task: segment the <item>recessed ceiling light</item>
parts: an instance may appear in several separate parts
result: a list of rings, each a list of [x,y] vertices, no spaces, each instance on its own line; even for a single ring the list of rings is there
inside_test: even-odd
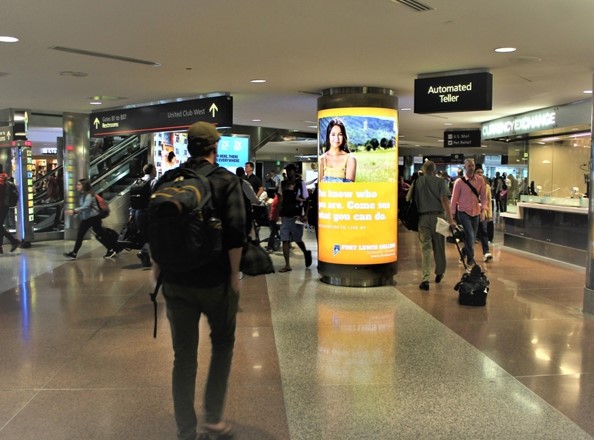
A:
[[[411,111],[411,108],[401,108],[400,111]]]
[[[591,90],[584,90],[583,93],[586,94],[591,94],[594,92]]]
[[[253,79],[249,81],[252,83],[265,83],[268,81],[264,79]]]
[[[0,42],[11,43],[18,42],[19,40],[18,38],[10,36],[0,36]]]
[[[500,53],[506,53],[515,52],[517,49],[513,47],[501,47],[495,49],[495,52]]]
[[[252,122],[260,122],[263,120],[259,119],[252,119]]]
[[[88,104],[93,105],[102,105],[102,102],[100,101],[92,101]]]
[[[444,126],[451,126],[454,124],[452,123],[444,123]]]

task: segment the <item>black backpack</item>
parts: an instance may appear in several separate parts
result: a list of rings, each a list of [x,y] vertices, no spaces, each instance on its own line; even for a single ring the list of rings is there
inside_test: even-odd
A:
[[[19,194],[17,186],[10,180],[6,180],[4,184],[5,186],[5,206],[12,208],[16,207],[18,203],[18,198]]]
[[[146,180],[139,178],[133,184],[130,189],[130,208],[138,210],[147,209],[149,205],[151,193],[151,185],[152,179]]]
[[[148,206],[148,239],[152,257],[164,273],[177,273],[193,271],[220,258],[222,251],[222,222],[216,215],[212,199],[212,189],[207,177],[219,168],[205,164],[197,170],[186,167],[181,167],[170,170],[163,175],[156,184]]]

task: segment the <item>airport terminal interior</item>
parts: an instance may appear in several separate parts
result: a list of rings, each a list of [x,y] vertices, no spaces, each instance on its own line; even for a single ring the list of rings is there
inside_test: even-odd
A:
[[[392,285],[369,288],[347,288],[321,283],[317,268],[315,233],[306,231],[305,242],[314,255],[314,265],[305,269],[303,255],[297,247],[291,251],[292,272],[278,273],[284,259],[279,251],[271,254],[277,273],[242,278],[237,336],[225,416],[235,427],[237,440],[452,439],[589,439],[594,437],[594,422],[591,409],[594,402],[594,318],[581,312],[586,270],[504,247],[497,229],[492,247],[493,260],[482,264],[491,282],[486,307],[459,306],[454,286],[464,271],[453,243],[447,246],[447,273],[438,285],[431,280],[429,292],[419,290],[420,256],[417,234],[399,227],[398,272]],[[163,299],[159,296],[157,339],[153,339],[153,310],[148,294],[154,287],[150,270],[142,267],[134,251],[125,251],[113,259],[102,259],[104,250],[95,239],[86,240],[75,262],[62,257],[72,247],[72,240],[36,242],[29,248],[0,254],[0,440],[72,439],[101,440],[160,440],[176,438],[171,393],[172,348]],[[197,411],[202,418],[201,392],[209,356],[208,328],[201,322]]]

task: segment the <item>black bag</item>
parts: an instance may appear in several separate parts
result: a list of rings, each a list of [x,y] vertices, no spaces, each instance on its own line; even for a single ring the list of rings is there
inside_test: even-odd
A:
[[[143,246],[145,241],[134,219],[131,219],[123,228],[120,233],[117,242],[120,247],[126,249],[141,249]]]
[[[401,221],[407,229],[414,231],[418,231],[419,214],[417,208],[415,200],[415,191],[414,184],[413,182],[412,193],[412,197],[409,202],[405,202],[403,206],[399,209],[398,216]]]
[[[270,255],[260,246],[258,242],[248,241],[243,248],[240,266],[240,271],[247,275],[253,276],[274,273],[275,271]]]
[[[146,180],[139,178],[133,184],[130,189],[130,207],[133,209],[144,209],[148,208],[151,194],[151,185],[152,179]]]
[[[470,273],[464,273],[460,281],[455,285],[454,290],[459,292],[458,302],[462,305],[477,306],[486,306],[486,300],[489,289],[489,281],[479,265],[474,265],[471,269]]]
[[[212,190],[207,177],[219,168],[205,163],[197,170],[187,167],[176,168],[168,171],[160,178],[151,197],[148,209],[148,239],[152,257],[159,265],[162,271],[171,273],[191,271],[220,258],[222,250],[222,222],[216,215],[212,200]]]
[[[302,197],[302,180],[297,179],[293,190],[288,189],[285,182],[283,182],[282,187],[282,202],[280,208],[280,217],[297,217],[303,215],[304,211],[303,204],[296,199],[301,195]]]
[[[114,230],[110,228],[106,227],[102,227],[102,235],[96,235],[97,240],[108,250],[114,250],[117,252],[121,251],[123,248],[118,245],[118,238],[119,234]]]
[[[17,186],[13,182],[9,180],[5,180],[4,184],[5,186],[5,206],[12,208],[16,207],[18,203],[18,198],[19,194]]]

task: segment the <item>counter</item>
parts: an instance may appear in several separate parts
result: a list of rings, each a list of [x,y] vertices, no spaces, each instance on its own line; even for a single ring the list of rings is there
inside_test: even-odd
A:
[[[529,199],[518,202],[516,212],[501,213],[500,217],[503,221],[504,239],[502,243],[506,246],[553,259],[585,267],[587,259],[588,225],[588,199],[571,199],[549,198],[551,203],[541,203]],[[562,203],[556,203],[554,199],[560,199]]]

